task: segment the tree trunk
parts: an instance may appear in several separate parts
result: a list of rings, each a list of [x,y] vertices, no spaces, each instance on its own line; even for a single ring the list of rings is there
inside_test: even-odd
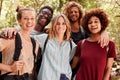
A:
[[[1,0],[0,5],[0,16],[1,14],[2,6],[3,0]]]

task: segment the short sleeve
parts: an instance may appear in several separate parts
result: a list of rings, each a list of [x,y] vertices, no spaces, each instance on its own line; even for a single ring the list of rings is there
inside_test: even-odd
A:
[[[109,58],[113,58],[116,59],[116,54],[115,43],[112,41],[110,41],[109,44],[108,53],[107,57]]]
[[[36,35],[31,35],[31,37],[35,39],[43,50],[44,44],[48,34],[44,34],[46,33],[42,34]]]

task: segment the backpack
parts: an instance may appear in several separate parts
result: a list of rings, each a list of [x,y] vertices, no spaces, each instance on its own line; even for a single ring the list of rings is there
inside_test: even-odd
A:
[[[22,43],[20,35],[17,33],[16,32],[15,41],[15,49],[14,53],[13,58],[14,61],[18,61],[21,51],[22,47]],[[36,44],[35,40],[32,38],[31,37],[31,41],[33,46],[33,51],[34,61],[34,65],[35,67],[35,62],[36,56],[35,52]],[[1,75],[3,76],[0,76],[0,79],[5,76],[11,73],[12,72],[8,72],[4,74]],[[0,56],[0,59],[2,59],[2,56]],[[37,76],[36,79],[34,80],[37,80]],[[19,76],[19,71],[18,74]],[[2,60],[1,61],[2,63]],[[33,69],[34,71],[34,68]]]

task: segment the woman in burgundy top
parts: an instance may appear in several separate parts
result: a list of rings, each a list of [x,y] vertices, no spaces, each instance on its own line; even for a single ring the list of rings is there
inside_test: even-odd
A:
[[[112,66],[114,59],[115,57],[116,59],[115,45],[113,41],[109,41],[109,42],[108,46],[104,47],[105,48],[100,47],[100,44],[98,44],[98,40],[100,36],[101,32],[103,32],[105,30],[109,23],[110,22],[107,14],[101,9],[95,8],[97,9],[93,9],[86,12],[85,16],[84,16],[82,21],[82,25],[86,32],[88,32],[90,34],[90,38],[89,36],[88,38],[78,42],[75,56],[73,61],[72,68],[75,68],[78,62],[79,64],[80,62],[80,66],[77,72],[76,77],[75,79],[78,80],[109,80],[110,78],[110,74]]]

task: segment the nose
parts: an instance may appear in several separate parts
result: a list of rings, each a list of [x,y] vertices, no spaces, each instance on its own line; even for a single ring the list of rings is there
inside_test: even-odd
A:
[[[94,26],[95,24],[96,23],[92,22],[91,25]]]
[[[49,18],[48,14],[44,14],[44,16],[48,19]]]
[[[73,15],[76,13],[74,11],[70,13]]]
[[[28,22],[31,22],[33,20],[29,19],[28,18]]]

